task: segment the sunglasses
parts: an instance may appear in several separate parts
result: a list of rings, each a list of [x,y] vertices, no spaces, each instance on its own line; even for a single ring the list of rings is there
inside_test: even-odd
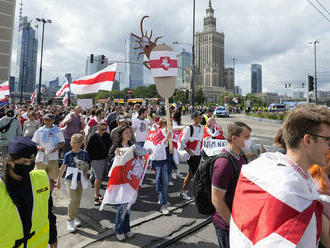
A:
[[[330,136],[324,136],[311,133],[307,133],[310,134],[312,136],[324,139],[328,142],[329,148],[330,146]]]
[[[106,131],[108,129],[100,129],[100,131]]]

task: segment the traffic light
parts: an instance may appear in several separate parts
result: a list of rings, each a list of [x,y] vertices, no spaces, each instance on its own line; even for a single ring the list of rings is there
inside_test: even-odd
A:
[[[105,61],[105,55],[101,55],[101,63],[102,65]]]
[[[94,59],[94,55],[92,54],[90,54],[90,63],[93,63]]]
[[[314,77],[309,75],[308,76],[308,91],[314,91]]]

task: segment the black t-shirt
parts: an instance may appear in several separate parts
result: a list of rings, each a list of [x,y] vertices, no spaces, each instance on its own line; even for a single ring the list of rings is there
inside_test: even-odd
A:
[[[105,159],[108,157],[110,146],[111,148],[112,143],[111,138],[109,133],[104,133],[101,137],[98,133],[94,133],[90,138],[88,142],[87,149],[86,149],[88,153],[91,160],[96,160]]]

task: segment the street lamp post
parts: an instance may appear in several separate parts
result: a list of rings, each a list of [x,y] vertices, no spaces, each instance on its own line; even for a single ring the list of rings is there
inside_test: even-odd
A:
[[[46,23],[52,23],[52,21],[51,20],[47,20],[39,18],[36,18],[36,19],[38,22],[42,22],[42,35],[41,52],[40,64],[39,79],[38,92],[37,97],[37,101],[39,105],[41,102],[41,90],[42,72],[42,65],[43,53],[44,35],[44,28]]]
[[[23,65],[22,76],[21,84],[20,95],[20,104],[24,103],[23,102],[23,80],[25,79],[26,69],[26,63],[27,62],[23,61]]]
[[[314,44],[314,78],[315,86],[314,84],[315,94],[315,103],[317,106],[317,67],[316,52],[316,45],[321,42],[318,41],[316,40],[312,42],[310,42],[310,44]]]
[[[194,108],[195,92],[194,82],[195,78],[195,48],[194,50],[195,44],[195,0],[193,0],[193,35],[192,52],[192,70],[191,85],[191,89],[192,93],[191,98],[191,102],[194,112]]]

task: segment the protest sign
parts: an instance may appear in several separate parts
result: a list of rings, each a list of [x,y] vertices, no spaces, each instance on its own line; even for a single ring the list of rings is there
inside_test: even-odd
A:
[[[208,139],[204,139],[203,141],[203,145],[202,149],[203,149],[207,156],[214,156],[219,154],[224,146],[226,146],[227,142],[227,140],[216,139],[212,139],[210,138]]]

